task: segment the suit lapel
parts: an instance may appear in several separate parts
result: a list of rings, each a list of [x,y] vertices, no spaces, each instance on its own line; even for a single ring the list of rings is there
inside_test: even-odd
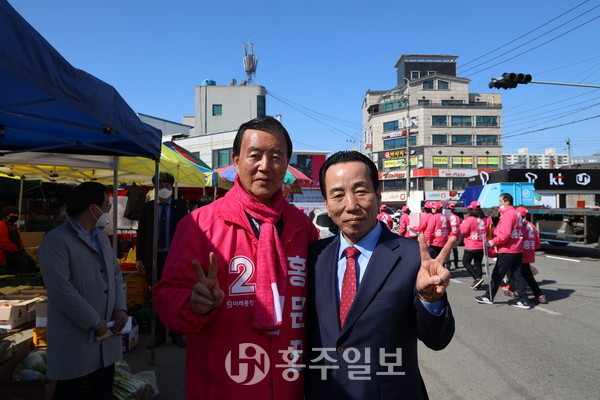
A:
[[[390,272],[400,259],[400,254],[394,251],[397,246],[396,236],[386,228],[384,228],[377,245],[371,257],[355,298],[339,336],[342,336],[358,319],[366,309],[387,278]]]
[[[319,257],[315,266],[315,283],[317,288],[316,299],[323,299],[318,303],[318,308],[323,312],[318,314],[324,317],[319,319],[319,324],[326,324],[331,326],[336,334],[339,333],[339,309],[337,296],[338,292],[337,281],[337,256],[340,243],[339,236],[332,241],[330,245],[325,248]]]

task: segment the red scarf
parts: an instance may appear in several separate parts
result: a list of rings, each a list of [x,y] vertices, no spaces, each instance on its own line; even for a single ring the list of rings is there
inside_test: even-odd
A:
[[[285,294],[286,282],[285,280],[287,260],[282,242],[278,235],[275,225],[281,217],[285,203],[281,189],[274,194],[269,205],[263,204],[247,193],[241,185],[237,176],[234,185],[230,192],[240,203],[243,209],[247,213],[261,224],[256,258],[257,262],[256,269],[256,300],[254,310],[254,328],[261,331],[273,331],[281,328],[282,318],[282,299]]]

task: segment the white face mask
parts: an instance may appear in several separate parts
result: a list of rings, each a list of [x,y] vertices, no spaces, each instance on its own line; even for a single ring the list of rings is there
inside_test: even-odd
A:
[[[100,229],[104,229],[109,223],[110,219],[110,214],[108,213],[104,213],[98,218],[96,218],[96,222],[95,227]],[[100,211],[102,211],[97,205],[96,206]]]
[[[172,192],[173,191],[166,188],[163,188],[158,191],[158,196],[163,199],[167,199],[171,196]]]

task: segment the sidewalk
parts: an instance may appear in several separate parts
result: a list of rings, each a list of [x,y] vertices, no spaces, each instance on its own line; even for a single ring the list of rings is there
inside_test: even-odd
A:
[[[185,398],[184,374],[185,368],[185,349],[177,347],[169,341],[155,349],[154,361],[154,365],[149,365],[151,355],[151,351],[147,348],[151,335],[142,332],[138,346],[130,353],[124,354],[124,359],[127,363],[134,374],[143,371],[154,370],[156,376],[160,394],[154,399],[163,400],[177,400]]]

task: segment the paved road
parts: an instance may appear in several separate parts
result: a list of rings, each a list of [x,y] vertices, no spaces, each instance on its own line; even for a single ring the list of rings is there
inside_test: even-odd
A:
[[[420,352],[421,368],[431,399],[562,399],[600,399],[600,261],[600,252],[596,246],[568,246],[562,249],[543,244],[542,250],[537,253],[536,265],[541,271],[536,277],[542,290],[548,298],[549,304],[537,306],[529,311],[509,306],[500,289],[494,305],[477,304],[473,299],[474,295],[484,293],[468,288],[472,280],[463,268],[453,271],[449,294],[456,321],[456,334],[451,344],[442,352],[434,352],[421,345]]]
[[[499,290],[495,305],[484,305],[474,302],[473,297],[484,292],[471,290],[469,286],[472,280],[463,268],[453,271],[449,294],[456,320],[457,331],[452,342],[444,351],[434,352],[421,345],[420,357],[422,373],[432,400],[538,399],[542,400],[565,399],[600,399],[600,251],[594,246],[569,246],[561,249],[545,245],[537,254],[536,266],[541,270],[536,277],[550,304],[538,306],[530,310],[522,310],[507,305],[507,299]],[[156,350],[156,365],[149,367],[148,335],[143,335],[140,347],[126,357],[133,371],[155,369],[161,394],[157,399],[183,399],[185,351],[169,343]]]

